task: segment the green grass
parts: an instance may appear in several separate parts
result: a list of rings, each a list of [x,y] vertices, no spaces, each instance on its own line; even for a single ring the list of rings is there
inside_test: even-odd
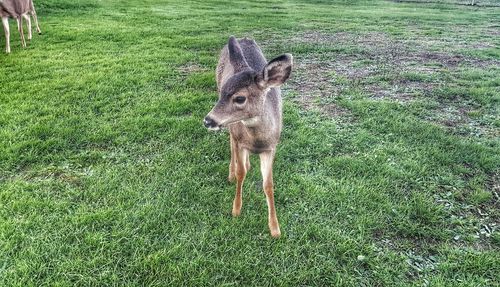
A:
[[[345,286],[500,286],[499,210],[500,152],[499,130],[500,72],[499,8],[429,3],[401,3],[390,1],[232,1],[138,1],[48,0],[35,2],[43,34],[35,37],[26,49],[21,49],[18,32],[11,32],[11,55],[0,54],[0,286],[178,285]],[[235,185],[226,182],[229,159],[228,133],[209,133],[201,122],[217,98],[214,74],[218,53],[230,35],[254,37],[262,45],[268,59],[286,52],[294,54],[297,69],[284,90],[284,129],[274,168],[277,210],[283,236],[275,241],[268,235],[266,202],[262,191],[257,157],[245,183],[242,217],[230,217]],[[384,48],[386,42],[403,44],[403,53]],[[300,40],[312,33],[314,40]]]

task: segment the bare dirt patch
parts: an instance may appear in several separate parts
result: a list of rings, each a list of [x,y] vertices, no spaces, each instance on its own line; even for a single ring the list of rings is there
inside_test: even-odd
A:
[[[323,100],[326,98],[330,98],[338,96],[342,90],[341,86],[336,85],[330,75],[335,69],[332,62],[325,62],[311,56],[310,58],[300,58],[295,60],[293,76],[291,78],[288,85],[284,90],[290,90],[297,94],[292,99],[306,110],[318,109],[329,116],[336,117],[346,116],[349,111],[332,102],[325,104]]]
[[[412,71],[412,67],[418,67],[417,63],[437,62],[447,66],[457,65],[460,59],[456,57],[448,57],[438,54],[420,54],[411,53],[410,49],[401,42],[391,40],[388,36],[382,33],[370,33],[361,35],[342,32],[331,34],[310,31],[290,38],[290,42],[301,45],[317,45],[331,47],[333,51],[319,55],[311,53],[297,56],[295,63],[295,75],[292,84],[308,103],[312,101],[307,97],[324,96],[335,97],[347,89],[352,88],[359,88],[376,99],[393,98],[398,101],[405,102],[412,99],[407,89],[402,93],[401,89],[405,88],[399,75],[404,72]],[[421,88],[416,81],[409,90],[428,90],[430,85],[423,83]],[[440,67],[427,67],[426,72],[431,73]],[[383,77],[382,81],[371,78],[376,76]]]
[[[318,109],[331,116],[343,116],[349,112],[335,103],[339,95],[348,98],[353,94],[361,94],[372,100],[382,100],[408,104],[416,99],[425,100],[437,89],[449,85],[447,76],[464,68],[475,68],[482,69],[491,66],[500,66],[500,61],[495,59],[483,59],[467,56],[459,52],[463,47],[457,48],[444,39],[442,43],[435,39],[396,39],[385,33],[374,32],[361,34],[342,32],[332,33],[313,31],[306,31],[279,42],[264,42],[263,47],[277,45],[297,48],[300,52],[294,54],[294,72],[288,88],[296,93],[294,99],[305,109]],[[490,130],[481,122],[468,117],[467,106],[443,101],[435,112],[444,116],[427,119],[447,127],[457,128],[481,135],[494,133],[495,129]],[[476,46],[485,44],[473,42],[467,45]]]
[[[481,118],[472,117],[469,115],[475,112],[474,108],[470,107],[463,103],[442,103],[424,119],[437,124],[438,124],[448,129],[458,135],[471,136],[475,137],[496,138],[500,137],[500,130],[491,123],[487,123]]]

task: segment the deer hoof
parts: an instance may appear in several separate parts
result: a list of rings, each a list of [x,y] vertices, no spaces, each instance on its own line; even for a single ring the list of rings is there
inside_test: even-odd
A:
[[[241,215],[241,209],[235,209],[233,208],[232,212],[232,216],[235,217],[237,217]]]
[[[274,238],[279,238],[281,235],[280,229],[278,228],[274,230],[271,230],[271,236]]]

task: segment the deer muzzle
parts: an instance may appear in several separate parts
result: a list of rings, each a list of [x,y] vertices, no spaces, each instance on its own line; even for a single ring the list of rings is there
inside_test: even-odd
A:
[[[208,116],[206,116],[203,122],[205,127],[210,130],[218,130],[220,129],[220,125],[214,120]]]

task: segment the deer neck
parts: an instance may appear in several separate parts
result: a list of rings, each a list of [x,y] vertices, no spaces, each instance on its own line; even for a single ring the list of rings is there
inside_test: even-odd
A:
[[[273,112],[270,108],[265,105],[263,112],[259,115],[242,121],[242,124],[245,126],[250,137],[255,139],[264,138],[268,138],[274,136],[276,130],[279,129],[277,119]]]

